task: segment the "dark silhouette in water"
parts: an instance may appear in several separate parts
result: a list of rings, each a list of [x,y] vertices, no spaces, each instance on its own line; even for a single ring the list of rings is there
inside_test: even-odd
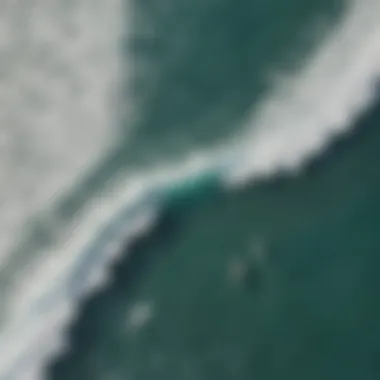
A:
[[[230,262],[228,266],[228,275],[230,280],[236,283],[241,283],[245,282],[249,272],[249,268],[246,262],[246,260],[239,258],[241,259],[236,259]]]
[[[251,249],[249,255],[233,259],[228,265],[228,277],[230,281],[239,284],[246,286],[258,286],[261,281],[260,279],[264,270],[263,265],[265,259],[266,251],[263,245],[256,241]]]

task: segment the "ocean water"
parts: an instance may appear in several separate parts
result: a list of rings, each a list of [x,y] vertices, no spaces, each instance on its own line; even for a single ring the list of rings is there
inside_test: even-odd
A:
[[[377,169],[380,111],[378,106],[380,59],[380,2],[373,0],[321,1],[157,1],[30,1],[26,4],[6,3],[0,7],[2,52],[0,86],[1,105],[0,216],[0,380],[81,379],[338,379],[377,379],[380,338],[377,296],[379,173]]]

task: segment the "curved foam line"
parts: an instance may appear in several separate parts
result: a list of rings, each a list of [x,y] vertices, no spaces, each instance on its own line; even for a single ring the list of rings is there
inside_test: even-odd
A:
[[[371,0],[353,1],[351,9],[328,41],[285,88],[266,100],[248,124],[255,127],[248,129],[245,135],[227,146],[205,153],[193,154],[184,164],[131,177],[113,187],[112,196],[96,199],[90,202],[70,230],[62,231],[64,244],[46,249],[46,256],[42,255],[39,271],[24,279],[12,296],[19,301],[14,306],[15,319],[0,337],[0,376],[6,380],[22,379],[39,380],[43,378],[42,366],[52,355],[65,349],[64,330],[67,323],[75,317],[76,308],[82,296],[105,282],[108,265],[121,253],[120,245],[137,233],[142,234],[152,227],[164,201],[165,189],[178,186],[185,181],[193,180],[206,173],[218,173],[221,183],[229,187],[243,184],[249,180],[273,174],[280,170],[298,171],[309,157],[322,151],[331,137],[348,129],[353,121],[374,98],[373,81],[380,72],[380,28],[377,21],[380,5]],[[51,257],[50,250],[54,250],[54,258],[49,262],[45,257]],[[350,63],[343,67],[341,60]],[[37,340],[39,349],[35,349]]]

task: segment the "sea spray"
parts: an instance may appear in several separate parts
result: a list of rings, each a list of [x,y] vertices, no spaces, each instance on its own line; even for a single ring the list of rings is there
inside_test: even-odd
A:
[[[307,159],[321,152],[332,137],[349,129],[355,119],[374,99],[373,80],[378,77],[380,59],[378,14],[380,5],[375,0],[351,1],[352,7],[328,39],[306,64],[304,69],[297,73],[279,93],[274,92],[263,101],[258,112],[249,119],[246,133],[221,147],[201,153],[193,154],[184,162],[140,173],[129,173],[117,183],[109,193],[109,197],[100,195],[91,200],[77,217],[73,225],[65,226],[60,235],[60,242],[39,249],[34,272],[22,273],[8,293],[12,321],[0,335],[0,376],[6,380],[23,379],[41,380],[43,364],[65,346],[64,334],[67,324],[75,315],[79,302],[85,294],[104,283],[108,265],[122,252],[121,245],[128,246],[128,240],[151,229],[162,208],[173,199],[179,199],[181,204],[187,203],[196,189],[202,197],[205,189],[217,189],[221,182],[234,186],[259,178],[276,174],[279,170],[298,171]],[[348,44],[350,49],[341,49]],[[131,212],[136,218],[131,218]]]

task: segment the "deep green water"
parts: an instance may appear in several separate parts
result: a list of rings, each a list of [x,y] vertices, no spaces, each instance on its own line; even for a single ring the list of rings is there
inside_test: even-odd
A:
[[[314,161],[300,176],[279,178],[235,191],[222,192],[206,186],[190,201],[177,198],[172,202],[154,231],[135,243],[131,252],[115,267],[112,284],[87,300],[70,331],[71,351],[50,366],[49,378],[53,380],[131,379],[136,380],[220,380],[224,379],[287,380],[369,380],[379,378],[380,331],[379,322],[380,313],[378,267],[380,263],[379,215],[380,173],[378,166],[380,155],[380,108],[368,112],[358,123],[356,132],[333,145],[326,154]],[[136,36],[132,47],[136,58],[136,80],[134,90],[141,101],[141,117],[133,135],[102,169],[106,172],[126,160],[125,166],[141,160],[148,164],[165,153],[168,157],[224,138],[233,132],[245,110],[265,92],[267,69],[278,65],[297,49],[306,50],[302,35],[317,13],[334,18],[341,4],[331,2],[273,1],[225,1],[219,2],[178,2],[161,7],[158,2],[145,1],[136,7],[155,31],[156,41]],[[138,303],[151,304],[151,318],[137,331],[131,329],[130,312]],[[242,282],[230,281],[229,268],[236,260],[251,263],[248,279]],[[258,242],[263,245],[265,254],[262,262],[252,260],[253,246]],[[154,67],[154,71],[138,71],[138,64]],[[172,142],[179,136],[184,145],[174,147]]]
[[[116,267],[114,284],[88,301],[71,333],[73,351],[55,365],[51,373],[53,379],[103,379],[105,373],[114,374],[116,379],[348,379],[376,379],[379,375],[380,330],[378,322],[380,315],[378,267],[380,263],[379,250],[380,174],[377,163],[380,158],[380,132],[377,127],[380,122],[380,108],[362,120],[360,131],[334,147],[329,154],[298,178],[278,180],[233,193],[222,194],[204,203],[168,213],[154,233],[137,243],[132,257]],[[266,246],[265,262],[253,267],[254,281],[239,285],[229,280],[227,269],[231,260],[249,255],[253,242],[259,240]],[[153,306],[153,317],[138,333],[130,332],[127,327],[127,310],[137,301],[151,301]]]

